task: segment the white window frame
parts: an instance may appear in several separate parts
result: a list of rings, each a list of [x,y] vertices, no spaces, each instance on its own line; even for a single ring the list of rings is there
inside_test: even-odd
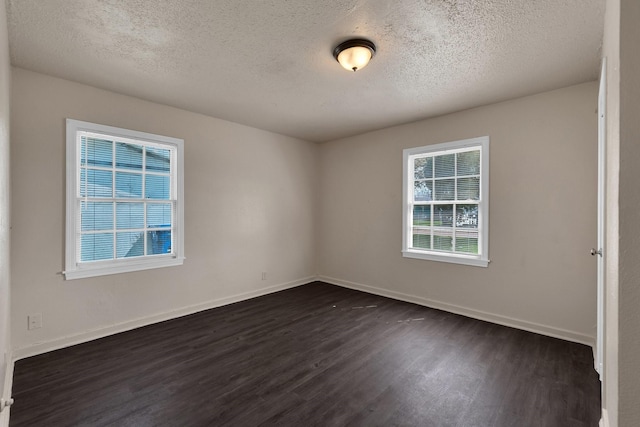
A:
[[[489,242],[489,146],[490,140],[489,136],[475,138],[405,149],[403,151],[403,244],[402,251],[403,257],[469,265],[474,266],[487,267],[490,261],[488,256]],[[478,204],[478,245],[479,255],[442,251],[412,248],[413,238],[412,234],[414,195],[414,159],[420,155],[462,151],[474,147],[480,147],[481,158],[480,163],[480,200]]]
[[[184,260],[184,179],[183,140],[175,138],[76,120],[66,119],[66,230],[65,265],[64,277],[68,280],[158,268],[182,265]],[[80,137],[79,132],[87,132],[106,136],[110,139],[127,143],[139,143],[171,149],[175,153],[171,166],[176,169],[171,171],[172,181],[172,194],[175,190],[175,218],[173,218],[172,241],[172,254],[108,260],[81,262],[77,258],[79,253],[78,249],[81,224],[77,205],[80,198]]]

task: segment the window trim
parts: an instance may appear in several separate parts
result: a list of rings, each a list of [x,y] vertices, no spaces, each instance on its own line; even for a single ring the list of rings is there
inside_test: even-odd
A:
[[[173,266],[182,265],[185,258],[184,253],[184,158],[183,148],[185,142],[181,139],[115,127],[70,119],[66,119],[66,206],[65,253],[65,270],[63,274],[66,280],[145,270]],[[79,222],[76,208],[79,173],[79,147],[77,135],[80,131],[107,135],[112,137],[137,140],[146,143],[164,146],[171,145],[176,151],[175,174],[176,201],[173,243],[173,254],[167,255],[155,255],[151,257],[138,257],[130,259],[121,259],[97,261],[81,263],[76,259],[77,253],[77,237]]]
[[[490,140],[489,136],[474,138],[405,149],[403,151],[403,232],[402,253],[403,257],[483,267],[487,267],[490,261],[488,256],[489,242],[489,150]],[[412,240],[410,223],[412,219],[413,193],[413,168],[410,162],[414,156],[442,151],[452,151],[472,147],[480,147],[481,151],[480,174],[480,201],[478,205],[478,222],[480,255],[472,255],[442,252],[430,250],[420,250],[412,248],[408,245]]]

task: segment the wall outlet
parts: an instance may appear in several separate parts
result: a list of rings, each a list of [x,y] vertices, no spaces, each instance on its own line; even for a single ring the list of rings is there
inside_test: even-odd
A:
[[[35,314],[28,315],[28,330],[32,330],[42,328],[42,314],[40,313],[33,313]]]
[[[262,280],[267,280],[267,272],[262,272]]]

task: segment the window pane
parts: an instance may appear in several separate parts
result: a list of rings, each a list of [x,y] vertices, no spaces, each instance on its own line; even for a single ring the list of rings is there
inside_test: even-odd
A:
[[[466,175],[480,175],[480,151],[478,150],[466,152],[457,153],[457,176]]]
[[[474,254],[478,254],[478,229],[460,229],[456,231],[456,247],[454,251]]]
[[[113,202],[81,202],[81,231],[113,230]]]
[[[433,231],[434,236],[433,237],[433,250],[452,251],[453,249],[453,244],[452,229],[441,229],[439,230],[437,229]]]
[[[144,256],[144,232],[120,232],[116,234],[116,240],[117,244],[116,249],[116,254],[117,258],[133,257],[138,256]]]
[[[160,231],[147,231],[147,255],[164,254],[171,253],[171,230],[164,230]]]
[[[431,204],[426,206],[414,206],[413,211],[413,226],[431,226]]]
[[[434,205],[433,222],[434,226],[448,227],[452,227],[453,223],[453,205]]]
[[[426,158],[420,158],[414,160],[414,179],[419,180],[419,179],[432,178],[433,176],[433,157],[428,157]]]
[[[414,181],[414,201],[429,201],[433,200],[432,196],[433,196],[433,180],[429,180],[425,181]]]
[[[66,202],[65,253],[63,274],[65,279],[74,279],[181,264],[184,257],[182,241],[184,241],[182,215],[184,211],[182,176],[184,140],[75,120],[67,119],[65,138],[66,166],[68,172]]]
[[[113,142],[108,140],[96,139],[93,138],[81,137],[81,166],[87,166],[112,167],[113,155]]]
[[[489,137],[480,137],[428,146],[403,149],[403,157],[408,163],[402,169],[410,174],[404,177],[405,190],[403,195],[404,211],[405,217],[403,221],[403,257],[444,261],[485,267],[488,263],[487,249],[489,233],[480,225],[485,221],[488,214],[488,201],[483,199],[487,195],[481,194],[485,187],[488,171],[484,166],[489,159]]]
[[[113,175],[111,171],[88,169],[81,169],[80,178],[80,193],[81,197],[87,197],[110,198],[113,196],[112,190],[113,184]]]
[[[447,155],[436,156],[434,157],[435,161],[435,177],[451,177],[455,176],[455,154],[445,154]]]
[[[99,234],[83,234],[81,237],[81,261],[91,261],[113,259],[113,233],[101,233]]]
[[[431,230],[427,229],[414,228],[413,233],[413,242],[412,247],[414,248],[427,249],[431,249]]]
[[[459,178],[457,181],[457,200],[479,200],[479,189],[480,177],[472,177],[470,178]]]
[[[145,197],[150,199],[170,200],[170,177],[167,175],[146,175],[145,178],[146,179],[145,186]]]
[[[118,143],[116,145],[116,167],[118,168],[125,169],[142,170],[142,146],[132,144]]]
[[[148,147],[146,149],[146,171],[159,172],[170,172],[170,150]]]
[[[442,180],[435,180],[434,185],[434,200],[454,200],[455,179],[446,179]]]
[[[172,224],[172,204],[159,204],[155,203],[153,204],[147,204],[147,227],[152,228],[161,228],[170,227]]]
[[[456,227],[473,228],[478,228],[478,205],[456,205]]]
[[[142,198],[142,175],[138,174],[123,172],[116,172],[116,197],[123,198]]]
[[[116,203],[116,221],[117,229],[127,229],[144,228],[144,203]]]

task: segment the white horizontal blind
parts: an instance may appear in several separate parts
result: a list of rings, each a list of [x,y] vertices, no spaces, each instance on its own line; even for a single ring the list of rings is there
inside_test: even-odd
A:
[[[76,215],[78,228],[76,232],[76,259],[78,264],[129,258],[151,257],[161,255],[175,255],[174,236],[176,209],[175,164],[176,153],[175,147],[91,132],[77,131],[77,137],[79,166],[77,170]]]
[[[415,155],[410,157],[413,171],[413,191],[411,215],[411,248],[437,251],[481,255],[479,227],[479,204],[481,200],[480,183],[481,152],[480,147],[470,148]]]
[[[403,149],[403,190],[403,256],[406,257],[487,267],[489,262],[488,256],[489,196],[488,174],[489,160],[489,136],[412,148]]]

